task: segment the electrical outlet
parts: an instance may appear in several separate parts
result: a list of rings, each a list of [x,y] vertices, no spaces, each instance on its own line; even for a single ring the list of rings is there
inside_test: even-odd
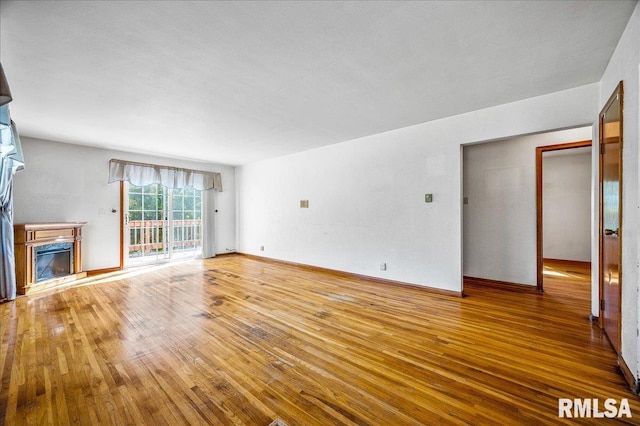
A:
[[[260,251],[264,251],[264,246],[260,246]]]
[[[433,200],[433,194],[428,193],[430,194],[425,194],[425,203],[431,203]]]
[[[309,200],[300,200],[300,208],[309,208]]]
[[[380,263],[380,270],[382,271],[386,271],[387,269],[387,265],[386,263],[382,263],[381,265]]]

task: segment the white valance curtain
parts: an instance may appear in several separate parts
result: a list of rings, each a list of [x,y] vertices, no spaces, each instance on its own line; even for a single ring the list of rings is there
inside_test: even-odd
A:
[[[206,190],[213,189],[222,193],[222,188],[221,173],[209,172],[151,164],[134,162],[115,159],[111,159],[109,163],[109,183],[120,181],[127,181],[136,186],[145,186],[158,183],[168,188],[179,189],[189,186],[199,190]]]
[[[9,110],[7,105],[2,105],[0,109],[0,228],[0,299],[12,300],[16,298],[15,258],[14,253],[13,206],[13,175],[24,168],[24,161],[19,136],[15,124],[10,118]]]
[[[137,186],[146,186],[152,184],[158,184],[173,189],[181,189],[189,186],[202,191],[203,210],[202,215],[202,254],[203,258],[214,257],[217,251],[215,245],[215,206],[214,191],[222,192],[221,174],[216,172],[209,172],[180,168],[127,161],[115,159],[111,159],[109,163],[109,183],[120,181],[126,181]]]

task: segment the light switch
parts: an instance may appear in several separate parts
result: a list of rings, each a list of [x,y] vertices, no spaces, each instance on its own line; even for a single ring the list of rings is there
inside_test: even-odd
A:
[[[425,194],[425,203],[431,203],[433,200],[433,194],[428,193],[430,194]]]
[[[309,200],[300,200],[300,208],[309,208]]]

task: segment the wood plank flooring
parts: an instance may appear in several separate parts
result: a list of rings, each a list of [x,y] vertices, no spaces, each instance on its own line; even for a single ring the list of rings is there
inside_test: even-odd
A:
[[[617,367],[615,354],[599,328],[589,322],[589,285],[575,273],[547,275],[544,294],[465,285],[466,299],[435,294],[422,290],[382,284],[237,256],[228,256],[152,268],[57,291],[33,295],[0,305],[0,424],[143,424],[268,425],[278,417],[289,425],[540,424],[575,423],[575,419],[558,419],[558,398],[628,398],[633,416],[627,423],[640,424],[640,400],[629,391]],[[601,424],[603,419],[584,419],[580,424]]]

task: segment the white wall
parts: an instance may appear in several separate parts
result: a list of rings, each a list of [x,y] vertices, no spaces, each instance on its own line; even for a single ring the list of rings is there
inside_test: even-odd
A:
[[[623,179],[622,192],[623,196],[622,247],[623,264],[622,269],[622,357],[637,378],[640,371],[640,359],[638,359],[640,341],[637,331],[640,326],[638,322],[638,312],[640,305],[638,294],[640,283],[640,253],[638,249],[640,245],[640,186],[639,181],[640,153],[638,149],[640,113],[639,107],[640,89],[639,83],[640,73],[640,3],[638,3],[632,16],[605,71],[600,84],[599,111],[601,110],[618,84],[622,79],[624,86],[623,131]],[[597,287],[598,269],[593,267],[593,285]],[[597,223],[593,223],[592,234],[597,238],[598,232]],[[597,256],[597,246],[594,246],[592,252]]]
[[[592,155],[590,147],[585,149],[580,148],[560,151],[548,151],[543,154],[543,258],[591,262],[591,160]]]
[[[242,252],[455,291],[462,290],[461,145],[516,135],[591,124],[596,112],[598,85],[588,85],[568,90],[417,125],[305,152],[251,164],[236,168],[238,212],[238,249]],[[424,203],[424,193],[434,193],[434,203]],[[299,209],[300,199],[310,200],[310,209]],[[379,265],[384,262],[389,267],[381,272]],[[258,250],[263,244],[265,252]]]
[[[25,170],[15,175],[14,188],[14,223],[68,221],[85,221],[89,223],[83,228],[83,269],[88,270],[117,267],[119,263],[119,238],[120,220],[118,183],[108,184],[108,161],[112,158],[220,172],[224,191],[215,195],[216,207],[219,211],[216,218],[215,231],[215,241],[217,252],[224,252],[226,248],[235,249],[235,175],[232,167],[185,161],[101,149],[23,137],[21,139],[26,163]],[[117,213],[111,213],[111,209],[116,209]]]
[[[516,137],[494,142],[464,146],[464,177],[463,196],[468,198],[468,204],[464,205],[464,276],[531,285],[536,285],[536,147],[591,139],[592,129],[588,127]],[[585,181],[590,199],[589,175]],[[587,214],[590,221],[590,209],[587,203]]]

